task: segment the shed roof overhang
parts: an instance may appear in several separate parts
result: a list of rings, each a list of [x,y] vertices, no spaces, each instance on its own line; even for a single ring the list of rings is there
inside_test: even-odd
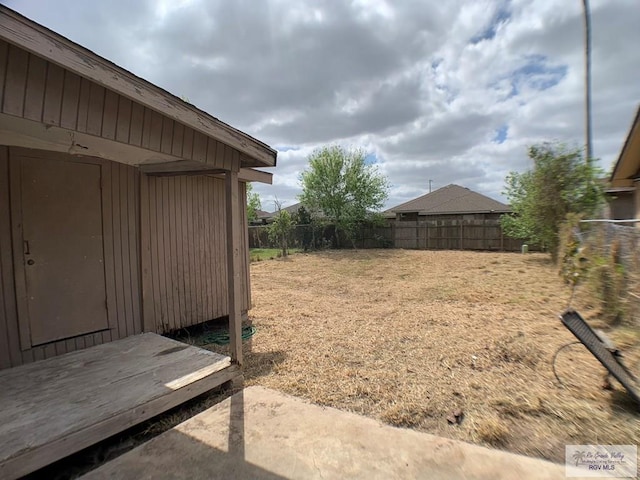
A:
[[[271,167],[276,165],[277,152],[262,142],[236,129],[177,97],[56,33],[0,4],[0,39],[40,57],[177,122],[230,147],[237,152],[238,168],[261,167]],[[176,167],[173,173],[190,172],[208,173],[212,167],[197,161],[188,161],[180,157],[135,146],[116,142],[95,136],[0,113],[0,142],[5,144],[96,156],[134,165],[148,165],[169,164]],[[168,173],[168,167],[164,167],[163,172]],[[150,174],[154,167],[149,167]]]
[[[640,176],[640,107],[639,107],[613,171],[610,179],[611,187],[632,187],[634,180]]]

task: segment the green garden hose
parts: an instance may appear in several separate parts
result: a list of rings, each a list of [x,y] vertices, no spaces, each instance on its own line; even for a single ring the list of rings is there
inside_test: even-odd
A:
[[[204,334],[201,338],[202,345],[210,344],[225,345],[230,344],[230,336],[228,330],[224,329],[222,330],[218,330]],[[252,326],[244,326],[242,329],[242,341],[246,340],[252,337],[257,331],[256,327]]]

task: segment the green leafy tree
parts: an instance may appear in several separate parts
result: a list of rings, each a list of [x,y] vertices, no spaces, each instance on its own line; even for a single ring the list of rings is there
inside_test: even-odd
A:
[[[597,177],[603,173],[591,161],[585,162],[580,148],[571,149],[561,144],[544,143],[529,147],[528,155],[533,162],[533,168],[523,173],[511,172],[506,177],[505,194],[509,200],[513,213],[502,217],[501,223],[506,234],[515,238],[520,238],[548,249],[554,261],[558,259],[559,233],[561,225],[569,213],[588,217],[596,214],[604,203],[603,188]]]
[[[365,163],[365,153],[361,150],[347,150],[338,146],[329,146],[314,151],[309,158],[309,167],[301,174],[302,193],[299,198],[309,211],[323,213],[327,220],[335,225],[335,245],[339,247],[339,233],[343,232],[352,239],[355,228],[370,217],[372,211],[381,209],[388,195],[388,183],[385,177],[379,173],[376,167]]]
[[[290,213],[286,210],[282,210],[280,204],[276,203],[278,212],[272,223],[268,228],[268,234],[271,241],[278,243],[282,251],[282,256],[285,257],[288,255],[288,240],[294,227],[293,219]]]
[[[253,188],[250,183],[246,183],[247,214],[248,223],[257,220],[257,213],[261,208],[261,201],[258,193],[253,192]]]

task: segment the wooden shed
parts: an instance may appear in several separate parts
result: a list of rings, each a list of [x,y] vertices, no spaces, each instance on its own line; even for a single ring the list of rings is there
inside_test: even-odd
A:
[[[132,337],[152,338],[142,332],[162,333],[221,317],[229,316],[232,363],[241,363],[241,316],[250,306],[245,187],[247,181],[271,182],[271,175],[251,168],[276,166],[276,152],[266,145],[48,29],[0,5],[0,369],[26,368],[29,363]],[[166,382],[162,389],[174,391],[176,383]],[[124,424],[138,422],[144,414]],[[176,403],[164,402],[163,409]],[[28,374],[20,370],[19,380]],[[3,460],[0,444],[0,468]]]

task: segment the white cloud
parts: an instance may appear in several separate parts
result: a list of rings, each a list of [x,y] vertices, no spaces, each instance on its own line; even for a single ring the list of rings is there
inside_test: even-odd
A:
[[[321,0],[311,3],[277,0],[267,2],[186,0],[153,2],[102,2],[27,0],[8,2],[9,6],[180,96],[184,96],[213,115],[274,146],[283,146],[272,186],[255,186],[268,210],[275,196],[287,206],[297,201],[299,175],[313,149],[332,142],[361,148],[376,155],[380,170],[388,176],[392,186],[390,206],[427,192],[430,179],[435,188],[454,182],[500,199],[506,172],[527,168],[526,145],[543,140],[558,140],[579,145],[584,142],[582,2],[549,0],[415,1],[393,2],[388,0],[340,2]],[[640,10],[636,0],[592,0],[593,54],[593,119],[594,151],[606,169],[616,159],[640,98],[640,29]],[[497,142],[497,131],[507,134]]]

